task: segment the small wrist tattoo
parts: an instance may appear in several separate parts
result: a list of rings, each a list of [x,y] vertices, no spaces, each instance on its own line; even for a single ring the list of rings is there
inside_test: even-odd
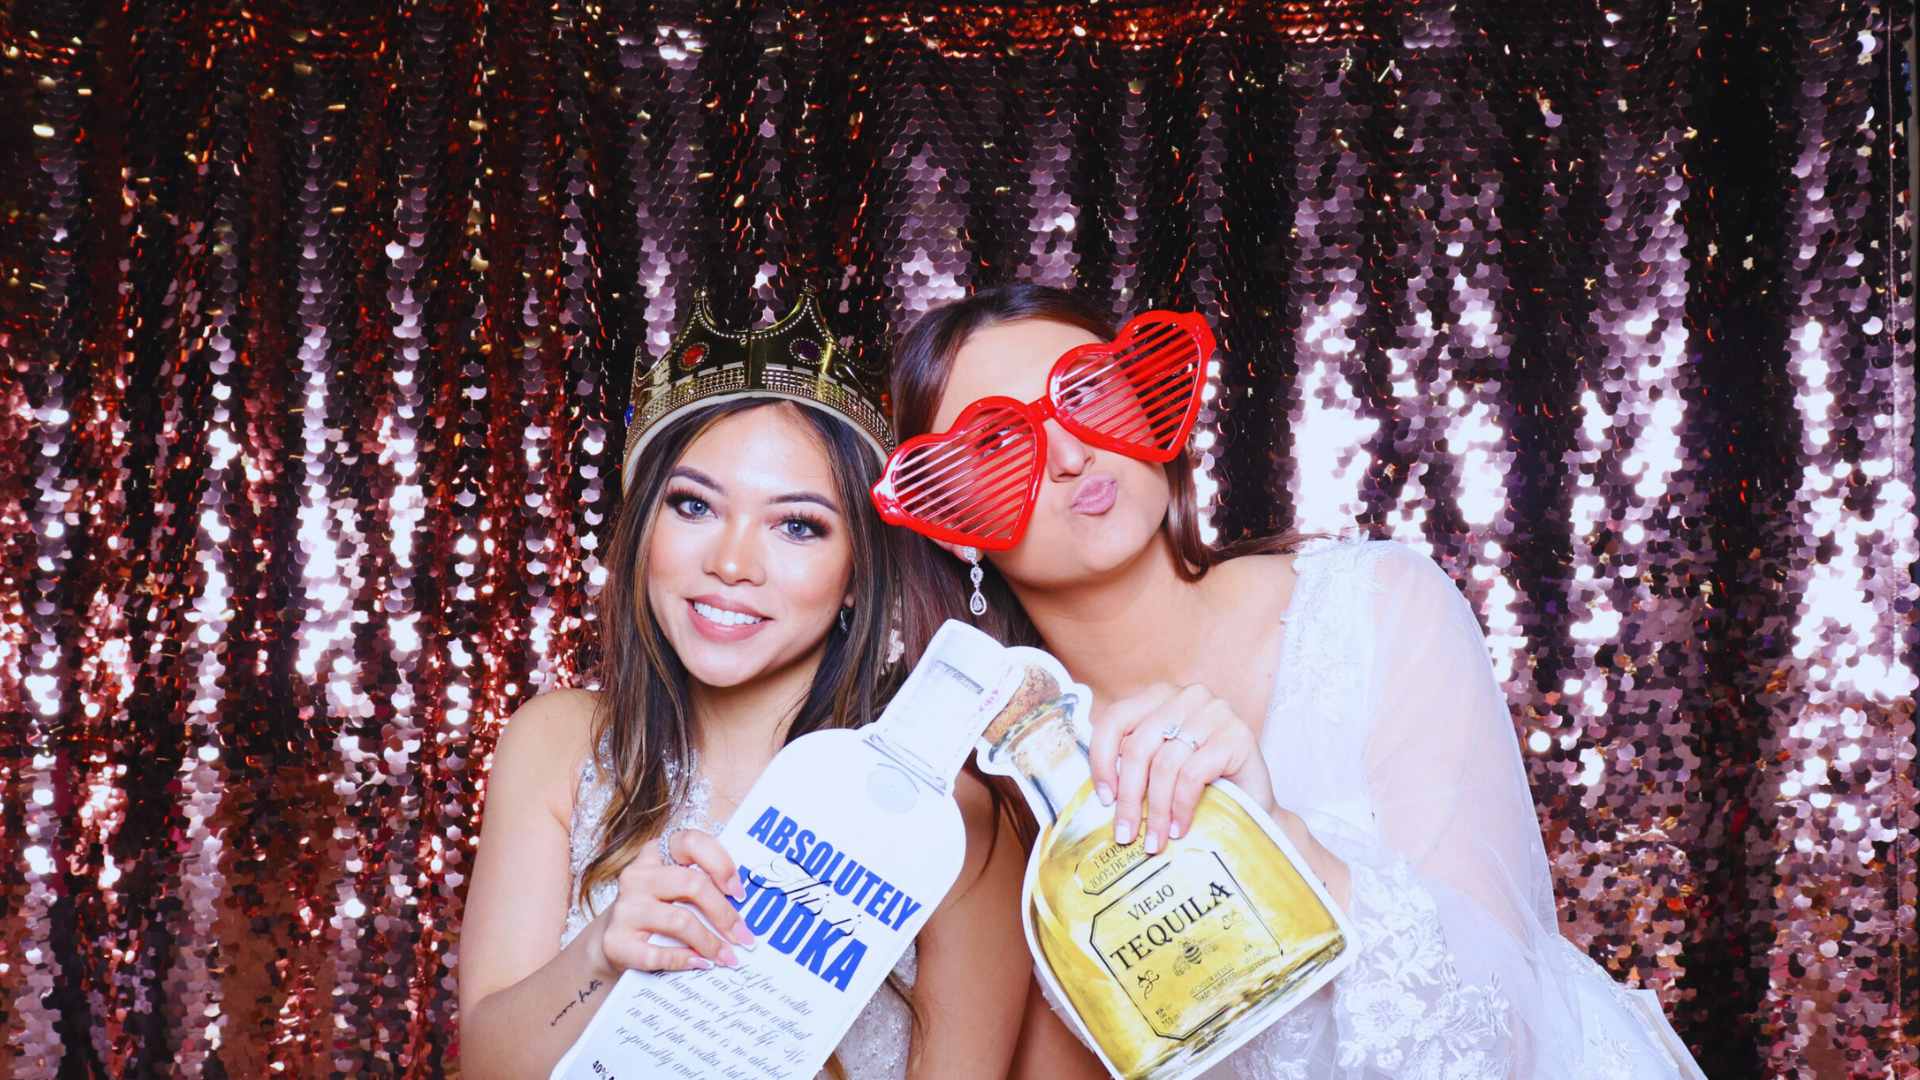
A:
[[[568,1002],[555,1016],[550,1022],[550,1026],[557,1026],[563,1017],[577,1005],[582,1003],[595,993],[603,984],[602,980],[593,977],[584,988],[576,992],[574,1000]]]

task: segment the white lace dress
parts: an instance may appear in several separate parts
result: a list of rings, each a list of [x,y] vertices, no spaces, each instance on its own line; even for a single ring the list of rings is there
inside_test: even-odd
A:
[[[1688,1075],[1634,999],[1651,991],[1627,991],[1560,934],[1548,866],[1507,703],[1496,682],[1477,620],[1449,578],[1427,557],[1399,543],[1320,541],[1299,554],[1270,712],[1261,738],[1279,805],[1300,815],[1316,838],[1351,868],[1351,914],[1358,941],[1354,966],[1229,1059],[1230,1071],[1254,1080],[1455,1080],[1665,1078]]]
[[[898,1080],[906,1075],[912,1018],[908,1005],[889,982],[883,982],[838,1045],[835,1054],[849,1080]],[[576,887],[583,870],[597,849],[612,787],[604,778],[594,757],[582,763],[570,825],[570,884]],[[699,776],[696,758],[694,781],[689,785],[687,798],[670,818],[662,836],[682,827],[718,834],[726,823],[709,818],[711,790],[704,776]],[[617,896],[617,883],[607,881],[570,907],[559,945],[564,948],[599,912],[606,909]],[[893,971],[894,978],[910,991],[917,973],[917,947],[910,944]],[[670,783],[678,781],[670,765]]]

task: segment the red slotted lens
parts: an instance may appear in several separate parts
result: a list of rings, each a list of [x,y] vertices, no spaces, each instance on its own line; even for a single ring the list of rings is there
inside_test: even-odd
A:
[[[1088,444],[1149,462],[1169,462],[1181,452],[1197,415],[1205,367],[1215,345],[1211,330],[1198,314],[1152,311],[1133,318],[1113,341],[1079,346],[1059,358],[1050,371],[1046,396],[1028,405],[1000,395],[981,399],[964,410],[949,431],[909,439],[893,453],[871,495],[883,519],[937,540],[1001,551],[1015,546],[1024,534],[1037,498],[1046,443],[1041,423],[1051,416]]]
[[[1098,446],[1154,462],[1170,461],[1181,449],[1197,415],[1206,363],[1215,345],[1205,321],[1195,314],[1154,311],[1133,318],[1112,342],[1085,345],[1069,351],[1056,364],[1048,383],[1057,418],[1078,437]]]
[[[885,472],[873,490],[874,502],[883,519],[939,540],[995,550],[1009,549],[1019,541],[1031,514],[1040,475],[1038,431],[1023,406],[1006,398],[985,398],[969,407],[947,432],[917,437],[902,444],[889,461]]]

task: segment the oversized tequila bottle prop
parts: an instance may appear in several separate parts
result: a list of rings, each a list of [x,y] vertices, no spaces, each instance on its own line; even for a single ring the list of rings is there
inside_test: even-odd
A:
[[[1150,856],[1139,837],[1124,846],[1113,842],[1113,811],[1094,795],[1084,727],[1077,722],[1091,699],[1084,686],[1062,690],[1066,674],[1049,654],[1021,648],[1009,650],[1027,668],[1023,685],[985,729],[976,754],[984,769],[1015,778],[1042,828],[1027,869],[1023,896],[1026,931],[1040,976],[1077,1017],[1081,1032],[1115,1077],[1162,1080],[1193,1075],[1233,1051],[1339,972],[1351,958],[1346,927],[1336,906],[1270,818],[1229,782],[1215,782],[1200,798],[1190,830]]]

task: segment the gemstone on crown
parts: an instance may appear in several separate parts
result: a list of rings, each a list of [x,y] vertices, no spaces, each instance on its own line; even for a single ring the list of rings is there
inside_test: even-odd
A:
[[[622,470],[622,486],[630,480],[638,453],[667,420],[685,410],[709,402],[750,397],[784,399],[823,409],[849,423],[882,461],[894,444],[882,401],[878,371],[859,365],[847,350],[840,348],[821,314],[814,291],[807,288],[789,314],[767,326],[736,330],[715,323],[705,290],[696,293],[692,313],[659,361],[637,352],[627,417],[628,432]]]

